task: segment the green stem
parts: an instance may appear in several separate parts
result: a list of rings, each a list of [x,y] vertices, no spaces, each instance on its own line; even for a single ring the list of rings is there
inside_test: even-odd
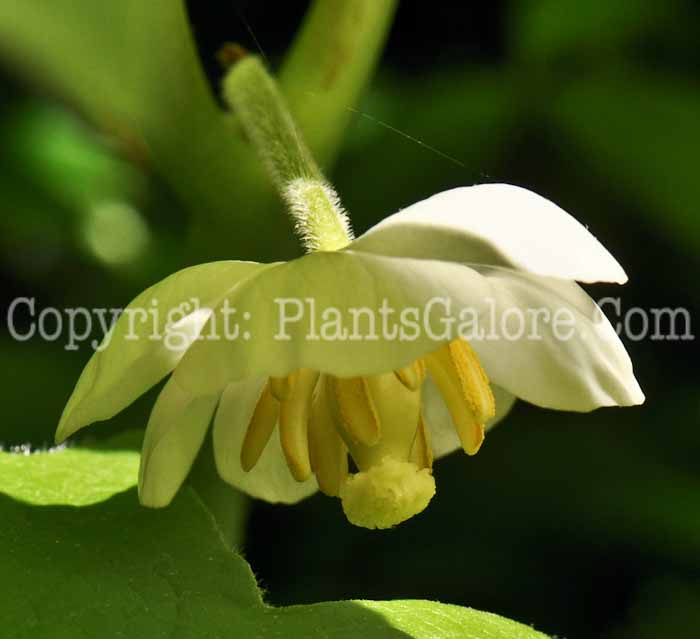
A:
[[[224,97],[235,113],[241,126],[258,153],[294,220],[296,232],[307,251],[322,250],[337,250],[347,245],[352,237],[347,216],[340,205],[338,198],[331,186],[327,183],[312,156],[274,80],[257,56],[247,56],[235,64],[228,73],[224,81]]]
[[[285,184],[300,178],[321,180],[322,175],[302,137],[275,82],[257,56],[246,56],[232,67],[224,79],[223,91],[225,100],[231,106],[246,134],[260,155],[276,185],[282,191]]]
[[[315,0],[280,72],[280,86],[298,125],[303,132],[314,156],[324,168],[330,166],[339,148],[343,134],[352,115],[352,109],[369,81],[382,50],[397,4],[396,0]]]
[[[380,54],[397,2],[393,0],[314,0],[282,66],[279,86],[289,105],[289,110],[309,143],[312,154],[324,169],[330,167],[339,149],[344,132],[359,97],[368,83]],[[217,194],[227,203],[221,216],[221,206],[215,209],[220,215],[205,215],[209,208],[205,206],[193,229],[194,260],[226,259],[233,253],[240,259],[278,259],[291,256],[296,252],[285,236],[269,223],[270,214],[275,208],[275,202],[264,174],[257,163],[249,163],[245,157],[245,147],[232,134],[229,154],[239,159],[233,166],[227,165],[228,177]],[[272,240],[262,247],[256,239],[263,233]]]

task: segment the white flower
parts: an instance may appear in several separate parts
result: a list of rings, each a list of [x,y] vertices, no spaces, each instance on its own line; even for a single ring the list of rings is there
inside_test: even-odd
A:
[[[273,502],[294,502],[320,489],[340,498],[351,522],[370,527],[389,527],[421,511],[433,495],[432,460],[460,447],[472,455],[480,448],[484,431],[508,411],[515,397],[545,407],[585,412],[601,406],[640,404],[644,400],[627,353],[608,321],[576,281],[625,283],[627,275],[613,257],[580,223],[548,200],[522,188],[491,184],[445,191],[387,218],[340,251],[312,253],[287,263],[218,262],[192,267],[174,274],[136,297],[129,309],[160,309],[158,321],[131,322],[123,315],[112,332],[108,346],[90,359],[61,418],[56,438],[61,441],[91,422],[110,418],[171,372],[151,414],[143,444],[139,498],[148,506],[168,505],[186,476],[212,422],[216,464],[222,479],[252,495]],[[369,318],[356,310],[391,307],[399,319],[402,309],[423,309],[438,296],[442,300],[431,308],[444,311],[449,300],[451,317],[468,308],[470,320],[497,326],[501,334],[466,340],[444,333],[446,313],[431,313],[413,339],[330,339],[342,336],[342,318],[360,318],[369,329]],[[535,333],[507,339],[518,313],[542,318],[566,311],[572,331],[568,339],[561,339],[554,322],[539,322]],[[163,311],[185,305],[194,297],[202,306],[170,325]],[[218,339],[227,314],[241,322],[238,339]],[[348,451],[359,472],[348,471]],[[160,331],[166,339],[148,339]],[[282,321],[280,312],[294,311]]]

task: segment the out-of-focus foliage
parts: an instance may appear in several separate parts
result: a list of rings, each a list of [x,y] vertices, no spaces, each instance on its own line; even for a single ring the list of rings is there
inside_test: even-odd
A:
[[[623,75],[605,73],[575,84],[562,92],[553,103],[554,120],[561,132],[581,155],[581,170],[599,181],[607,181],[618,195],[639,208],[641,213],[665,235],[665,239],[695,259],[700,253],[700,218],[695,207],[700,198],[700,182],[695,176],[697,169],[697,149],[700,144],[700,85],[688,78],[670,78],[655,74],[637,72]]]
[[[700,627],[700,582],[696,580],[684,580],[676,578],[661,578],[649,580],[640,591],[630,610],[628,622],[620,631],[611,633],[612,639],[654,639],[665,637],[684,636],[689,630]]]
[[[617,0],[613,2],[601,2],[597,1],[582,3],[575,0],[516,0],[512,5],[513,30],[511,34],[515,55],[527,61],[550,63],[564,58],[609,60],[611,56],[633,49],[640,41],[660,35],[662,37],[678,25],[679,14],[684,17],[687,4],[681,0]]]
[[[50,2],[0,2],[0,49],[21,69],[61,92],[99,127],[110,133],[135,160],[155,170],[186,205],[210,221],[227,216],[236,191],[235,179],[245,147],[217,104],[198,63],[182,3],[162,0],[95,3],[87,0]],[[246,210],[239,215],[245,221]]]
[[[696,149],[700,148],[700,50],[697,45],[700,10],[693,0],[594,2],[525,0],[502,3],[401,4],[380,76],[358,109],[332,177],[359,231],[406,204],[441,189],[482,181],[509,181],[538,190],[576,215],[617,255],[631,277],[625,289],[593,288],[593,297],[621,296],[621,308],[685,307],[691,315],[691,333],[698,334],[700,251]],[[490,610],[569,639],[660,639],[690,635],[698,625],[700,534],[700,404],[696,341],[644,340],[627,342],[648,401],[642,408],[571,416],[519,405],[472,460],[455,454],[437,466],[438,495],[426,513],[392,532],[372,533],[347,526],[337,502],[317,496],[292,509],[255,503],[244,550],[273,603],[286,604],[333,598],[430,598]],[[0,50],[9,51],[0,106],[1,263],[5,308],[16,295],[36,296],[38,311],[46,305],[120,307],[147,285],[195,259],[288,257],[294,251],[281,209],[265,187],[238,189],[233,174],[255,181],[257,163],[218,110],[216,95],[220,74],[214,54],[225,40],[241,41],[255,49],[246,22],[274,65],[278,62],[302,16],[305,3],[188,3],[198,52],[209,74],[209,87],[182,54],[195,51],[184,29],[184,13],[150,24],[146,14],[178,3],[120,3],[118,16],[106,13],[102,3],[55,3],[42,18],[39,62],[10,45],[26,36],[16,21],[22,10],[47,3],[0,2]],[[0,441],[47,443],[90,347],[66,352],[63,340],[15,342],[6,334],[1,341],[3,404]],[[71,531],[117,516],[162,532],[160,519],[191,509],[205,536],[209,526],[188,490],[167,514],[138,513],[132,492],[89,507],[84,519],[6,501],[2,504],[36,523],[32,534],[41,536],[41,525],[57,513],[69,547]],[[145,424],[150,397],[93,430],[100,435]],[[126,48],[125,17],[135,7],[142,17],[132,48]],[[187,120],[196,103],[217,123]],[[75,30],[75,16],[82,13],[101,28]],[[80,609],[78,601],[62,599],[56,616]],[[329,619],[368,611],[328,608]],[[185,87],[173,84],[176,65],[185,65]],[[151,109],[146,122],[132,124],[145,100]],[[98,237],[115,239],[117,260]],[[26,331],[32,319],[22,312],[17,327]],[[191,204],[202,201],[201,224]],[[130,56],[125,67],[116,63],[119,55]],[[75,78],[53,74],[68,68]]]

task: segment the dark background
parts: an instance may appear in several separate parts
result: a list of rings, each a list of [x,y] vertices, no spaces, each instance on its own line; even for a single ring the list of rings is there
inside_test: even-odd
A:
[[[700,256],[699,178],[700,120],[700,10],[693,0],[590,2],[544,0],[528,2],[402,2],[376,77],[353,118],[342,152],[331,174],[359,232],[401,207],[443,189],[484,181],[505,181],[529,187],[558,203],[588,225],[626,268],[631,282],[623,288],[590,286],[593,297],[620,296],[623,308],[687,307],[696,334]],[[519,403],[474,459],[455,453],[436,465],[437,494],[427,512],[391,531],[370,532],[347,525],[337,501],[316,495],[294,508],[254,503],[244,551],[272,603],[301,603],[340,598],[428,598],[484,609],[530,623],[545,632],[574,639],[692,637],[700,627],[700,421],[698,353],[695,341],[646,340],[626,341],[648,401],[643,407],[578,415],[545,411]],[[0,83],[0,218],[0,279],[5,308],[18,295],[36,296],[39,306],[122,306],[144,287],[189,261],[182,248],[189,213],[166,186],[133,156],[116,153],[75,110],[7,64]],[[46,445],[89,350],[65,351],[61,342],[14,341],[5,333],[0,341],[3,412],[0,442]],[[257,50],[251,31],[273,65],[280,61],[302,19],[307,2],[188,2],[198,48],[214,92],[222,73],[214,55],[226,40]],[[145,424],[152,393],[97,431],[102,434]],[[87,205],[104,196],[130,208],[97,214]],[[260,234],[260,259],[289,257]],[[103,235],[125,237],[124,246],[105,247]],[[235,236],[229,258],[238,257]]]

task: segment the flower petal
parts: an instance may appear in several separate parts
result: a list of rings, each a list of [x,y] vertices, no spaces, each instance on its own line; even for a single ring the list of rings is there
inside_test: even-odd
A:
[[[423,391],[423,410],[426,423],[428,427],[431,446],[436,459],[462,448],[462,445],[446,404],[436,385],[429,376],[424,382]],[[491,389],[493,393],[496,407],[496,415],[485,424],[486,433],[507,416],[515,402],[515,396],[496,385],[492,385]]]
[[[210,309],[217,305],[222,296],[239,282],[264,266],[250,262],[222,261],[196,266],[179,271],[144,291],[131,302],[103,342],[104,349],[95,352],[84,369],[64,410],[56,434],[57,441],[62,441],[81,428],[95,421],[108,419],[120,411],[168,374],[176,366],[191,343],[196,339],[211,313]],[[151,336],[163,336],[157,340]]]
[[[194,397],[178,386],[177,381],[171,378],[163,388],[153,408],[144,437],[139,474],[139,498],[143,505],[156,508],[168,505],[175,495],[188,474],[203,442],[219,398],[218,394]]]
[[[248,472],[244,471],[241,464],[241,450],[246,431],[266,381],[262,376],[231,384],[226,389],[221,398],[215,418],[213,435],[215,459],[219,474],[226,482],[255,497],[271,502],[294,503],[318,491],[318,485],[313,477],[303,482],[297,482],[292,476],[287,464],[280,442],[279,431],[277,426],[255,466]]]
[[[498,293],[493,303],[499,338],[492,340],[487,336],[473,344],[490,378],[517,397],[546,408],[586,412],[602,406],[628,406],[644,403],[644,396],[634,375],[631,360],[614,329],[595,302],[574,282],[534,276],[502,268],[486,267],[479,269]],[[550,318],[547,324],[527,325],[537,313]],[[520,333],[519,315],[524,315],[525,335],[516,339],[511,339]],[[508,309],[521,309],[517,314]]]
[[[443,280],[450,280],[454,285],[459,277],[461,294],[472,291],[483,296],[490,290],[485,278],[470,268],[445,262],[429,262],[338,251],[311,253],[301,258],[262,270],[227,295],[210,320],[211,325],[202,332],[207,338],[194,343],[173,372],[182,386],[194,393],[211,393],[223,390],[229,383],[259,376],[282,377],[301,368],[309,368],[341,377],[379,374],[400,368],[439,347],[441,340],[431,340],[422,334],[414,340],[353,339],[352,333],[345,339],[336,339],[322,328],[321,314],[327,309],[336,309],[347,321],[352,309],[364,307],[377,311],[384,299],[399,311],[413,305],[423,305],[440,291]],[[232,326],[223,307],[238,309],[234,318],[250,318]],[[363,320],[357,330],[364,335],[366,327]]]
[[[596,305],[574,282],[536,276],[506,268],[484,267],[480,270],[450,262],[385,257],[346,251],[314,254],[263,270],[232,291],[225,300],[241,314],[250,313],[250,320],[237,340],[199,340],[188,351],[173,374],[192,393],[210,394],[221,390],[230,382],[256,376],[282,376],[300,368],[309,368],[341,377],[378,374],[399,369],[457,336],[461,311],[472,311],[484,335],[470,341],[491,381],[519,397],[545,407],[585,411],[601,406],[637,404],[644,400],[623,345]],[[553,319],[562,309],[573,317],[575,331],[571,339],[559,340],[554,322],[539,321],[534,340],[530,330],[521,340],[504,333],[491,340],[491,330],[504,325],[510,332],[513,312],[531,318],[530,312],[543,312]],[[416,334],[392,337],[406,310],[418,317]],[[355,328],[351,319],[363,308],[375,312],[375,332],[363,311]],[[393,309],[393,321],[387,321],[388,333],[383,333],[381,307]],[[219,308],[210,321],[216,322],[220,339],[224,322]],[[453,321],[452,331],[445,331],[445,321]],[[438,302],[450,303],[450,310]]]
[[[348,249],[390,256],[435,259],[459,262],[480,263],[511,267],[541,275],[588,282],[627,282],[627,277],[621,266],[594,236],[574,218],[552,202],[524,188],[506,184],[485,184],[446,191],[414,204],[382,221],[349,245]]]

